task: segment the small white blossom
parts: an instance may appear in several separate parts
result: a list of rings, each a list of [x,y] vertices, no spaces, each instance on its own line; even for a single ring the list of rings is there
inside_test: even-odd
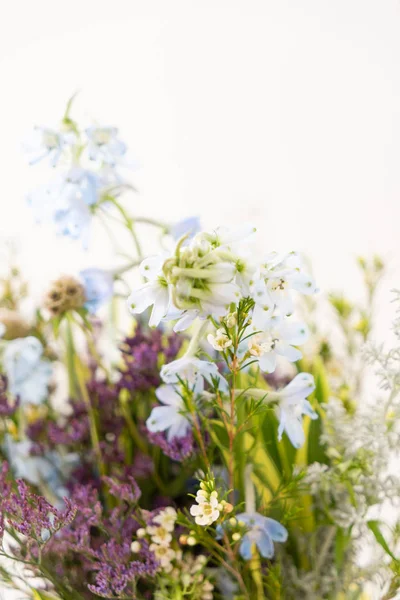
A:
[[[223,328],[219,328],[214,336],[213,334],[208,334],[207,339],[208,341],[213,348],[218,351],[222,351],[231,346],[232,345],[232,341],[226,333],[226,332]]]
[[[175,524],[177,518],[177,514],[176,510],[172,507],[167,507],[164,509],[153,518],[153,522],[160,525],[162,527],[167,531],[171,532],[174,530]]]
[[[164,545],[160,545],[153,543],[149,545],[149,550],[153,552],[155,557],[160,564],[164,571],[169,572],[173,569],[171,563],[174,559],[176,555],[175,551],[171,548]]]
[[[202,489],[197,492],[196,499],[197,505],[193,505],[190,509],[190,514],[195,517],[196,524],[203,526],[207,526],[211,524],[219,518],[220,512],[219,508],[220,506],[218,499],[218,495],[216,491],[209,493]]]

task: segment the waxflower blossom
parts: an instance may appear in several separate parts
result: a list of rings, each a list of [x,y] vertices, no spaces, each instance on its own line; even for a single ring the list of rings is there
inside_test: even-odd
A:
[[[44,401],[47,396],[49,383],[52,372],[51,365],[46,361],[42,359],[43,347],[40,341],[34,337],[30,336],[25,338],[19,338],[8,342],[4,354],[3,361],[3,365],[7,375],[9,390],[13,395],[19,398],[22,404],[39,404]]]
[[[222,507],[218,499],[218,492],[214,490],[210,492],[204,489],[199,489],[196,495],[196,499],[197,505],[192,505],[190,509],[190,514],[195,517],[195,523],[202,526],[206,526],[210,525],[219,518]]]
[[[232,345],[232,341],[226,333],[226,332],[223,328],[219,328],[214,336],[213,334],[208,334],[207,339],[208,341],[215,350],[220,351],[224,350]]]
[[[244,512],[236,515],[238,523],[246,527],[246,531],[241,539],[239,550],[242,557],[246,560],[252,559],[252,548],[256,546],[262,557],[270,559],[274,554],[274,541],[281,542],[287,541],[288,533],[285,527],[275,520],[264,516],[256,512]]]
[[[113,278],[110,272],[96,268],[90,268],[82,271],[79,274],[83,282],[85,298],[85,303],[84,305],[90,313],[95,314],[102,305],[112,297],[113,289]]]
[[[314,391],[315,387],[314,379],[312,375],[307,373],[300,373],[284,388],[279,393],[281,397],[278,408],[279,417],[280,421],[278,431],[278,438],[280,441],[285,430],[294,447],[299,448],[304,444],[305,438],[302,423],[302,419],[303,415],[307,415],[312,419],[316,419],[319,417],[306,398]]]

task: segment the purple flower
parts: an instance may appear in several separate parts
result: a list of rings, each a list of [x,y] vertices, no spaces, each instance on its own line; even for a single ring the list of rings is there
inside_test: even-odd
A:
[[[182,462],[190,457],[194,452],[194,439],[191,431],[182,437],[177,437],[167,440],[164,433],[159,432],[153,433],[147,430],[147,435],[149,442],[160,447],[164,454],[173,460],[178,462]]]

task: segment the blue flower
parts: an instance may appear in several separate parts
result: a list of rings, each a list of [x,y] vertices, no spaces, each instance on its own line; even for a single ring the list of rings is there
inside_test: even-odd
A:
[[[33,442],[27,439],[19,441],[16,441],[8,434],[5,439],[4,449],[16,479],[23,479],[33,485],[40,485],[45,484],[54,495],[54,501],[56,502],[69,494],[63,482],[68,479],[72,470],[76,467],[79,462],[78,454],[70,453],[62,456],[54,451],[49,452],[42,456],[36,456],[32,454]]]
[[[85,291],[86,301],[85,306],[91,314],[96,313],[100,306],[111,298],[113,293],[113,277],[109,272],[96,268],[89,268],[80,272],[80,276],[83,281]]]
[[[176,223],[171,227],[170,232],[175,240],[179,240],[184,234],[189,234],[189,238],[191,238],[197,233],[201,230],[201,225],[199,217],[194,216],[186,218]]]
[[[88,137],[88,150],[89,158],[94,161],[99,161],[114,166],[118,160],[125,155],[127,148],[124,142],[118,139],[118,128],[107,126],[103,127],[97,126],[92,126],[85,130]]]
[[[60,132],[49,128],[41,127],[35,127],[29,138],[25,141],[25,151],[31,156],[30,161],[31,166],[46,158],[50,158],[50,164],[55,168],[62,154],[66,149],[74,144],[76,140],[76,135],[72,132]]]
[[[308,373],[299,373],[288,385],[278,393],[281,397],[278,410],[280,421],[278,431],[278,438],[280,441],[285,430],[294,448],[299,448],[304,444],[305,438],[303,427],[303,415],[307,415],[314,420],[318,418],[318,414],[315,412],[307,398],[315,390],[315,384],[313,376]]]
[[[48,388],[49,382],[52,372],[52,368],[50,364],[42,359],[43,347],[41,343],[37,338],[31,336],[24,338],[19,338],[9,342],[6,347],[3,359],[3,364],[9,383],[9,392],[15,396],[18,396],[22,404],[40,404],[45,400],[48,394]]]
[[[256,546],[262,557],[270,559],[274,554],[274,541],[279,542],[286,542],[288,533],[285,527],[275,520],[264,516],[256,512],[252,513],[245,512],[236,515],[238,522],[246,524],[247,530],[241,540],[239,552],[246,561],[252,559],[252,547]]]
[[[28,197],[28,201],[32,208],[35,217],[38,222],[53,222],[56,226],[58,234],[75,240],[80,239],[85,247],[87,246],[92,215],[90,207],[96,204],[100,197],[103,184],[101,177],[97,173],[78,167],[73,167],[69,171],[48,184],[40,187],[33,191]]]

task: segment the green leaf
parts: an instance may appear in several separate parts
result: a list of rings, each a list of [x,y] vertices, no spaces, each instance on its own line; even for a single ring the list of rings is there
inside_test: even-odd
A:
[[[381,531],[379,521],[375,520],[371,520],[367,522],[368,529],[369,528],[375,537],[375,538],[378,543],[393,560],[397,562],[398,560],[394,555],[390,549]]]

